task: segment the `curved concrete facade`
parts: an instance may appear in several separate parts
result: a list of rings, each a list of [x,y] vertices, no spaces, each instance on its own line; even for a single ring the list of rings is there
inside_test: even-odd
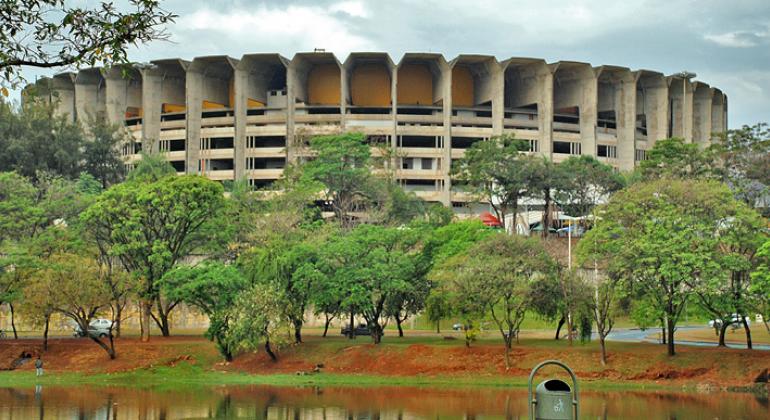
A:
[[[163,152],[179,172],[202,174],[218,181],[247,178],[256,187],[266,187],[279,178],[286,163],[308,155],[307,140],[313,136],[354,130],[368,135],[370,143],[395,149],[396,174],[404,188],[427,200],[459,205],[469,198],[452,187],[451,166],[476,141],[507,133],[530,141],[531,150],[559,162],[574,154],[591,155],[621,170],[632,170],[658,139],[675,136],[704,146],[727,127],[727,97],[721,90],[704,83],[653,71],[567,61],[549,63],[537,58],[510,58],[502,60],[486,55],[461,55],[451,60],[434,53],[406,53],[397,63],[386,53],[371,52],[353,53],[342,61],[329,52],[297,53],[291,60],[276,54],[248,54],[239,59],[223,56],[198,57],[192,60],[166,59],[135,65],[126,78],[121,70],[89,69],[56,75],[48,85],[60,97],[58,112],[77,120],[101,113],[113,122],[124,124],[136,141],[122,149],[129,164],[135,162],[141,149]]]

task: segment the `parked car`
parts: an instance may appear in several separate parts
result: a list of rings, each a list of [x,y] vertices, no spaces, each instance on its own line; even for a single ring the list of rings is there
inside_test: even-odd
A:
[[[730,320],[730,325],[736,328],[741,328],[743,324],[742,323],[744,316],[737,314],[732,314]],[[708,321],[708,326],[711,328],[720,328],[723,322],[721,319],[716,319]],[[749,316],[745,316],[746,323],[750,325],[751,321]]]
[[[367,325],[361,322],[354,330],[354,335],[359,336],[367,336],[371,335],[371,331]],[[341,335],[348,335],[350,332],[350,324],[341,329]]]
[[[463,324],[457,323],[456,323],[452,325],[452,329],[455,331],[459,331],[463,330]]]
[[[92,320],[89,324],[88,333],[92,336],[103,338],[111,335],[112,321],[105,319],[101,318],[97,318]],[[73,336],[78,337],[85,337],[85,333],[81,329],[79,325],[75,325],[73,329]]]

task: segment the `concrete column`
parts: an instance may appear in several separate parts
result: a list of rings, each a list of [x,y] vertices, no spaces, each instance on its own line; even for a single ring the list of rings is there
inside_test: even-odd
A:
[[[580,82],[582,94],[579,107],[580,116],[579,114],[581,140],[582,146],[581,155],[596,156],[597,142],[596,128],[597,124],[598,86],[598,79],[595,74],[584,76]]]
[[[638,75],[634,75],[626,71],[618,85],[615,93],[616,95],[615,103],[617,104],[616,115],[617,156],[619,169],[623,171],[631,171],[634,169],[636,144],[636,90]]]
[[[104,96],[102,96],[102,92],[104,80],[99,69],[88,69],[80,71],[75,79],[74,90],[75,88],[75,97],[76,119],[82,123],[86,124],[91,119],[98,117],[104,110]]]
[[[709,145],[711,139],[712,117],[712,110],[713,90],[707,85],[703,83],[696,83],[695,87],[693,109],[693,141],[703,147]]]
[[[287,96],[286,119],[287,132],[286,139],[286,144],[287,164],[294,164],[296,159],[295,140],[295,130],[294,126],[295,104],[296,60],[291,60],[287,67]]]
[[[348,78],[347,69],[345,66],[340,64],[335,57],[335,61],[340,69],[340,109],[341,117],[340,122],[341,128],[344,132],[346,128],[346,117],[347,101],[349,90],[349,82]]]
[[[129,80],[123,77],[120,69],[116,68],[110,68],[112,69],[103,71],[103,75],[105,79],[105,94],[106,98],[105,103],[107,121],[113,124],[123,124],[125,120],[125,111],[127,107],[127,92]]]
[[[711,118],[711,133],[716,136],[726,132],[727,128],[725,117],[726,115],[725,98],[723,93],[718,89],[713,89],[712,95]]]
[[[63,73],[54,76],[51,83],[52,89],[56,96],[55,100],[56,101],[55,115],[65,117],[70,124],[76,120],[75,89],[74,83],[75,75],[72,73]]]
[[[691,143],[693,142],[693,127],[694,105],[694,98],[693,85],[687,80],[685,89],[686,91],[686,99],[684,113],[685,111],[685,118],[684,137],[686,142]]]
[[[443,83],[441,87],[443,94],[443,107],[442,111],[443,115],[444,137],[442,154],[442,158],[447,164],[442,167],[442,172],[444,183],[444,189],[440,195],[442,204],[446,206],[451,206],[451,179],[450,174],[451,166],[452,126],[451,122],[452,114],[452,68],[442,59],[439,66],[442,73],[442,78]]]
[[[537,91],[538,100],[537,101],[538,114],[539,148],[541,154],[549,159],[552,158],[554,106],[553,101],[553,92],[554,82],[552,69],[548,66],[543,66],[536,77]]]
[[[233,74],[234,80],[234,176],[235,180],[239,180],[245,177],[245,154],[246,132],[247,108],[247,87],[249,75],[247,71],[236,67]]]
[[[652,147],[659,140],[668,138],[668,88],[661,75],[657,83],[652,84],[645,88],[650,101],[645,101],[645,112],[647,123],[647,134],[648,142]]]
[[[489,62],[491,77],[491,81],[493,88],[491,106],[492,104],[492,132],[493,136],[497,136],[502,135],[503,131],[505,87],[504,86],[504,71],[501,65],[496,60],[492,60]]]
[[[673,128],[672,137],[679,137],[684,139],[686,143],[692,143],[693,107],[693,93],[691,83],[679,77],[669,76],[669,97],[672,103],[673,111],[673,117],[672,124]],[[684,112],[684,127],[682,127],[683,115]],[[683,90],[682,83],[685,84],[683,97]]]
[[[392,166],[390,169],[394,171],[398,170],[398,159],[396,156],[397,137],[398,129],[397,122],[398,118],[397,111],[398,97],[397,99],[398,73],[398,65],[392,62],[389,65],[391,76],[391,117],[392,117],[390,146],[393,157],[390,162]]]
[[[199,72],[188,69],[186,75],[186,168],[188,174],[195,174],[199,173],[199,164],[200,142],[202,111],[202,95],[203,75]]]
[[[141,70],[142,80],[142,107],[143,111],[142,128],[143,149],[155,153],[159,152],[160,125],[161,119],[161,108],[162,76],[157,68],[145,68]]]

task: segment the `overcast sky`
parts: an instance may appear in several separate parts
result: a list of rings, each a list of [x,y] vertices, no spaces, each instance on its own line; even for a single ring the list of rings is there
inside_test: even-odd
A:
[[[509,0],[331,0],[207,0],[170,0],[162,2],[166,9],[181,16],[169,28],[171,42],[156,42],[132,50],[130,57],[137,62],[174,57],[190,59],[196,56],[225,54],[240,58],[244,53],[279,52],[290,59],[296,52],[324,48],[337,54],[341,62],[350,51],[386,51],[397,62],[405,52],[440,52],[450,59],[461,53],[492,54],[502,61],[512,56],[540,57],[550,62],[561,60],[585,61],[594,65],[613,64],[638,69],[652,69],[668,74],[684,70],[697,73],[697,79],[723,90],[729,96],[729,123],[731,127],[763,121],[770,122],[770,0],[543,0],[531,1]]]

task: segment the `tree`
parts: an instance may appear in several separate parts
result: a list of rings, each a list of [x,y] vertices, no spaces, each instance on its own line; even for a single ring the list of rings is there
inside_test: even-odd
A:
[[[365,319],[370,330],[373,342],[379,345],[387,319],[387,304],[398,294],[411,293],[420,288],[424,278],[420,275],[418,238],[415,231],[407,229],[389,228],[370,225],[359,225],[348,233],[331,238],[324,250],[322,261],[326,262],[320,269],[326,274],[322,278],[328,288],[339,298],[342,307],[350,313],[352,328],[355,315],[360,314]]]
[[[327,204],[332,208],[341,227],[348,230],[355,225],[357,219],[351,214],[354,210],[364,211],[374,199],[372,180],[372,175],[369,167],[371,155],[370,149],[363,134],[359,133],[348,133],[340,135],[314,137],[310,142],[311,148],[317,155],[301,167],[301,179],[308,184],[314,183],[322,185],[322,190]]]
[[[565,161],[557,165],[561,174],[557,187],[556,197],[564,211],[573,216],[587,216],[598,202],[613,192],[623,188],[623,178],[610,166],[602,163],[592,156],[580,155],[582,156],[571,156]]]
[[[214,248],[220,247],[217,224],[222,222],[218,217],[225,206],[222,185],[198,176],[168,176],[150,183],[128,182],[114,186],[103,193],[83,215],[83,220],[100,249],[107,250],[109,255],[117,258],[125,269],[139,280],[139,297],[141,301],[141,314],[142,340],[149,340],[149,318],[153,318],[164,336],[170,335],[168,315],[180,301],[165,298],[161,295],[158,281],[183,258],[195,251],[204,251],[207,247]]]
[[[170,299],[182,301],[189,305],[196,307],[209,317],[209,326],[206,332],[206,337],[215,343],[218,349],[226,361],[232,361],[234,354],[233,342],[230,338],[232,323],[232,309],[241,293],[249,288],[249,282],[236,267],[216,262],[207,262],[197,267],[183,266],[173,269],[162,278],[160,284],[161,289]]]
[[[141,158],[135,168],[127,174],[127,181],[134,182],[153,182],[171,176],[176,175],[176,171],[173,166],[169,163],[163,155],[141,152]]]
[[[770,334],[770,240],[766,240],[757,253],[757,256],[760,261],[751,275],[752,283],[749,289],[753,296],[754,307],[762,316],[766,329]]]
[[[720,247],[724,242],[724,227],[730,219],[735,223],[744,223],[740,203],[733,198],[731,192],[724,185],[711,181],[662,179],[656,181],[637,184],[615,194],[599,212],[603,219],[582,240],[579,247],[595,253],[597,260],[606,261],[608,275],[621,278],[626,287],[645,294],[656,311],[664,316],[669,356],[675,355],[674,336],[676,324],[687,300],[707,279],[720,276],[726,269]]]
[[[510,215],[514,217],[514,230],[520,200],[532,194],[532,190],[536,187],[535,179],[540,161],[537,157],[527,155],[523,153],[529,150],[529,141],[516,139],[509,135],[493,137],[489,140],[476,142],[466,151],[464,157],[459,160],[457,165],[452,165],[453,176],[459,181],[467,185],[469,192],[482,201],[490,203],[496,216],[505,229],[506,217]]]
[[[83,142],[83,171],[91,175],[101,183],[102,188],[106,188],[123,180],[125,176],[125,163],[117,152],[124,143],[134,140],[119,126],[111,124],[104,118],[91,118],[88,123],[88,140]]]
[[[770,191],[770,130],[767,123],[759,123],[752,126],[747,125],[720,135],[719,140],[711,145],[711,150],[719,160],[716,170],[718,174],[734,191],[738,199],[755,208],[761,205],[761,201]]]
[[[46,217],[43,209],[38,205],[39,193],[36,187],[25,177],[13,172],[1,172],[0,177],[0,244],[10,241],[19,241],[33,235],[41,225],[45,223]]]
[[[101,309],[109,305],[111,295],[105,283],[101,278],[104,274],[95,260],[88,256],[73,254],[60,254],[50,257],[48,266],[40,274],[53,303],[54,311],[58,312],[69,318],[77,324],[81,331],[108,354],[111,360],[116,358],[116,352],[112,332],[108,335],[106,344],[101,338],[88,333],[91,321]]]
[[[444,290],[433,290],[428,296],[426,300],[426,318],[436,325],[436,332],[440,334],[440,321],[451,315],[451,308],[448,295]]]
[[[652,149],[648,151],[646,159],[640,162],[640,168],[643,179],[648,180],[667,178],[691,179],[695,178],[704,179],[713,178],[713,160],[709,152],[704,150],[697,143],[687,143],[681,138],[660,139],[655,143]]]
[[[23,0],[0,3],[0,14],[4,17],[0,24],[0,74],[0,86],[15,86],[22,80],[21,69],[25,66],[45,68],[88,65],[93,66],[98,63],[121,64],[128,62],[127,53],[129,47],[154,40],[167,38],[162,26],[173,21],[176,16],[161,9],[159,0],[130,0],[130,4],[134,10],[126,13],[109,2],[100,2],[99,6],[77,7],[63,0]]]
[[[532,196],[544,199],[543,200],[543,215],[541,220],[542,236],[547,237],[553,224],[553,216],[556,210],[553,204],[553,197],[557,189],[564,187],[568,180],[572,180],[567,170],[562,170],[563,166],[554,164],[550,159],[543,157],[540,162],[534,163],[533,168],[534,171],[532,179],[536,189],[539,193],[539,197],[536,191],[532,191]]]
[[[530,287],[532,283],[555,274],[556,265],[538,240],[521,236],[500,234],[491,236],[467,251],[467,255],[459,265],[455,266],[455,278],[453,282],[453,288],[456,294],[461,295],[465,301],[475,301],[482,306],[484,311],[490,314],[498,329],[504,342],[506,366],[510,368],[510,353],[514,337],[518,337],[520,326],[529,307]]]
[[[280,332],[288,328],[288,322],[284,315],[283,306],[284,302],[280,291],[263,285],[257,284],[238,296],[234,306],[230,309],[227,345],[232,351],[257,349],[260,341],[264,341],[263,348],[273,362],[277,360],[276,350],[284,341],[284,335]]]

